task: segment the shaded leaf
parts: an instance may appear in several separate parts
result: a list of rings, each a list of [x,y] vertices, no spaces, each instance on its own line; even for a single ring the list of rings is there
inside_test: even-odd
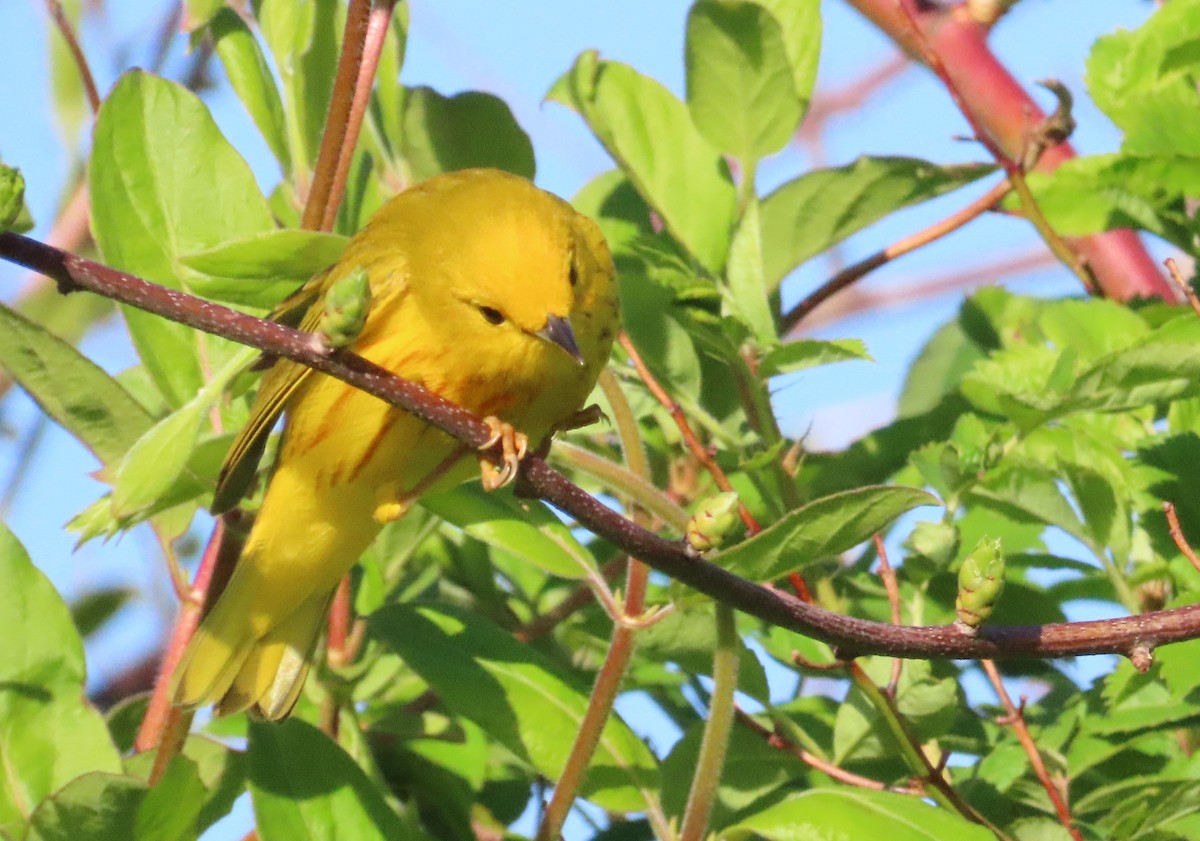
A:
[[[88,448],[104,463],[111,463],[123,456],[143,432],[150,428],[153,419],[125,389],[97,365],[82,355],[73,347],[0,303],[0,364],[16,382],[22,386],[47,414]]]
[[[473,721],[493,738],[552,780],[558,778],[581,723],[588,701],[588,691],[563,675],[549,659],[481,617],[460,609],[434,605],[394,605],[378,611],[370,620],[371,631],[428,682],[451,711]],[[658,786],[656,761],[648,749],[615,714],[606,723],[580,794],[603,808],[621,811],[638,811],[645,807],[643,792],[653,792]]]
[[[424,496],[421,501],[423,507],[462,529],[469,535],[487,544],[503,549],[556,576],[572,579],[582,579],[595,571],[596,563],[592,553],[578,541],[567,526],[542,502],[535,500],[518,500],[510,495],[486,493],[478,484],[465,484],[447,492]]]
[[[935,807],[918,798],[889,792],[873,791],[857,788],[811,790],[788,798],[740,822],[726,831],[726,838],[741,839],[757,836],[775,841],[793,841],[821,837],[841,837],[859,839],[887,838],[891,841],[990,841],[994,836],[984,827],[947,810]]]
[[[293,841],[299,839],[336,841],[343,838],[392,840],[417,839],[421,837],[387,805],[381,793],[352,758],[325,734],[306,722],[294,718],[280,723],[251,722],[249,749],[249,787],[254,808],[259,836],[264,841]]]
[[[759,3],[700,0],[689,9],[685,50],[688,107],[696,127],[715,147],[748,165],[783,148],[799,123],[805,103],[795,85],[783,29],[770,11]]]
[[[417,181],[440,173],[476,167],[497,168],[532,179],[535,174],[534,152],[529,137],[518,124],[507,103],[494,95],[473,91],[446,97],[428,87],[417,87],[406,91],[403,139],[404,152]]]

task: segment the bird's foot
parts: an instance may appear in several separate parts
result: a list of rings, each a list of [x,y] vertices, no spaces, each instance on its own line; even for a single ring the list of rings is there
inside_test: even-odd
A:
[[[492,415],[483,419],[491,431],[490,437],[479,449],[483,455],[481,459],[481,483],[486,491],[493,491],[509,483],[516,477],[521,460],[525,458],[528,450],[528,439],[526,435],[518,431],[511,425]],[[500,461],[496,462],[490,451],[498,445],[501,451]]]

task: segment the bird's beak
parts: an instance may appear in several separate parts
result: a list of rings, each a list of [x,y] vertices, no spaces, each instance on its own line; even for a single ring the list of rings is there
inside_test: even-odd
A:
[[[553,314],[548,314],[546,324],[544,328],[536,332],[536,335],[557,346],[567,353],[581,366],[585,365],[585,360],[579,348],[569,320]]]

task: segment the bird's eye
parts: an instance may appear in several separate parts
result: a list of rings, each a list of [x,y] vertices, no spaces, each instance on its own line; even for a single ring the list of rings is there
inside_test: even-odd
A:
[[[478,309],[484,319],[493,325],[498,325],[504,322],[505,318],[501,312],[491,307],[483,306],[479,306]]]
[[[569,282],[572,287],[575,287],[578,283],[578,270],[575,264],[573,262],[569,271]]]

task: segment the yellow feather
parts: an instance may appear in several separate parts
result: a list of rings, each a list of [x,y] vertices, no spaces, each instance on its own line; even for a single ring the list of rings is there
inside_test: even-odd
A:
[[[607,359],[619,325],[613,263],[598,228],[566,203],[518,177],[492,170],[470,170],[432,178],[390,200],[349,244],[338,264],[315,278],[283,305],[291,313],[307,307],[301,327],[315,330],[325,292],[335,280],[360,267],[367,272],[373,298],[366,325],[350,349],[481,415],[494,415],[525,433],[534,446],[583,405]],[[471,476],[472,462],[452,438],[379,400],[334,379],[289,362],[278,362],[264,377],[252,416],[229,452],[216,495],[217,506],[234,505],[251,478],[266,437],[282,411],[286,420],[277,464],[233,577],[204,619],[173,677],[173,701],[188,708],[213,703],[220,714],[248,708],[269,719],[287,716],[299,695],[333,589],[375,537],[382,520],[401,515],[419,493],[456,484]],[[582,362],[573,359],[567,341],[548,328],[562,320],[569,324]]]

